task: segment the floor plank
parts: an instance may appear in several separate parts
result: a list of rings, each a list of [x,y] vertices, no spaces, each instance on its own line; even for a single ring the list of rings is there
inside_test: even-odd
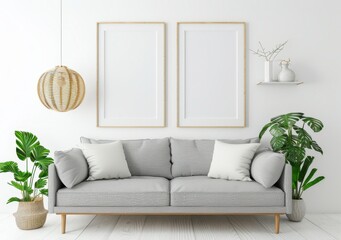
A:
[[[237,232],[240,239],[245,240],[263,240],[274,239],[272,236],[261,223],[258,222],[255,217],[251,216],[230,216],[226,218],[228,218]]]
[[[297,232],[301,235],[306,239],[311,240],[331,240],[336,239],[328,233],[323,230],[319,227],[314,224],[308,220],[307,219],[303,219],[302,222],[296,223],[298,222],[292,222],[288,221],[288,225]]]
[[[183,240],[194,240],[195,238],[192,225],[191,218],[190,216],[171,216],[170,218],[171,230],[172,228],[171,236],[174,238],[172,239]]]
[[[192,216],[192,221],[195,238],[197,240],[227,240],[225,239],[234,240],[238,240],[241,238],[239,238],[237,233],[230,222],[226,217],[222,216]]]
[[[340,220],[331,215],[330,216],[326,214],[318,214],[320,215],[314,214],[307,214],[306,217],[307,221],[308,220],[320,228],[327,232],[332,236],[337,239],[341,239],[341,217]]]
[[[80,236],[81,234],[87,227],[95,217],[94,215],[67,215],[67,219],[66,232],[65,234],[61,234],[60,225],[60,217],[58,214],[58,221],[53,231],[52,231],[44,238],[42,239],[55,240],[73,240]],[[39,240],[37,239],[31,239],[34,240]],[[27,240],[27,238],[24,239]]]
[[[139,239],[143,228],[146,217],[147,216],[121,216],[118,221],[113,231],[108,238],[108,240],[115,240],[120,239],[121,240],[127,239],[131,240],[135,239]]]
[[[78,240],[105,240],[109,238],[113,231],[119,218],[119,216],[102,216],[100,215],[95,217],[95,218],[80,235],[77,239]]]
[[[288,221],[286,217],[282,216],[280,222],[280,233],[275,235],[274,230],[274,217],[272,216],[257,216],[256,218],[258,222],[260,222],[272,236],[274,239],[293,240],[304,240],[304,238],[298,233],[294,230],[288,225]]]
[[[67,216],[67,231],[64,235],[60,233],[60,216],[54,215],[48,215],[47,221],[44,227],[39,229],[27,231],[19,230],[16,226],[14,217],[10,214],[0,214],[0,239],[9,240],[87,240],[128,239],[155,240],[217,240],[221,239],[242,240],[255,240],[259,239],[264,240],[270,239],[295,240],[324,240],[341,239],[341,214],[307,214],[306,219],[298,223],[288,221],[285,216],[281,216],[281,227],[280,234],[274,234],[274,220],[272,216],[231,216],[227,217],[221,216],[125,216],[93,216],[89,215],[79,216]]]
[[[158,240],[162,239],[162,240],[185,239],[194,239],[194,234],[193,236],[191,221],[190,217],[184,216],[184,220],[176,216],[148,216],[144,225],[143,230],[141,236],[141,240]]]
[[[1,222],[7,219],[12,216],[13,218],[13,215],[9,214],[0,214],[0,222]]]
[[[41,228],[34,230],[26,231],[28,230],[22,230],[18,229],[16,225],[14,216],[10,216],[9,218],[3,219],[5,220],[7,224],[5,224],[5,222],[0,224],[0,229],[1,235],[6,236],[6,239],[10,240],[23,239],[27,239],[27,234],[30,240],[31,239],[35,239],[37,240],[42,239],[46,239],[45,237],[52,231],[56,228],[57,224],[57,219],[55,215],[48,215],[47,218],[46,222],[43,228]]]
[[[141,236],[141,240],[161,240],[159,239],[166,240],[194,240],[195,238],[192,225],[191,218],[190,216],[149,216],[146,221]]]

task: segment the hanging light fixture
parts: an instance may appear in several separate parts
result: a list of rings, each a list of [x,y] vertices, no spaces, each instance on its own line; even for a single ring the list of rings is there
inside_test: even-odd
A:
[[[38,84],[38,95],[40,99],[44,106],[50,109],[61,112],[66,112],[74,109],[78,107],[81,103],[84,97],[85,93],[85,86],[84,82],[82,78],[77,72],[62,65],[62,35],[63,31],[62,27],[63,23],[62,6],[62,0],[60,0],[60,66],[57,66],[53,69],[49,70],[41,75]]]

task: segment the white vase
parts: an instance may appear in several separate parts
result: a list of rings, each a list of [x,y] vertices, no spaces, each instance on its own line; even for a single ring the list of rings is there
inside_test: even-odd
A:
[[[281,70],[279,74],[278,75],[278,81],[281,82],[291,82],[295,81],[295,75],[294,71],[292,71],[289,67],[289,62],[287,61],[282,61],[280,65],[281,66]]]
[[[290,214],[286,214],[286,215],[290,221],[298,222],[302,221],[304,217],[306,212],[306,208],[304,200],[302,199],[296,200],[298,199],[293,199],[292,202],[292,213]]]
[[[271,61],[265,61],[264,64],[264,82],[269,82],[273,81],[273,62]]]

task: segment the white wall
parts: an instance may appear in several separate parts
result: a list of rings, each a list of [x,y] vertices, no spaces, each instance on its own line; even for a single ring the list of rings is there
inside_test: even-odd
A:
[[[324,132],[314,136],[324,149],[325,155],[316,161],[319,173],[326,176],[326,180],[317,187],[310,190],[304,195],[310,212],[341,212],[341,191],[339,185],[341,181],[339,152],[341,111],[339,106],[341,87],[340,68],[341,16],[339,12],[341,4],[338,0],[325,1],[313,0],[289,0],[285,1],[271,0],[98,0],[64,0],[64,64],[78,71],[85,79],[87,91],[83,104],[76,110],[68,113],[59,113],[48,110],[40,103],[36,91],[37,80],[44,71],[59,64],[59,0],[1,0],[0,17],[0,124],[0,161],[15,159],[15,139],[13,133],[16,129],[31,131],[38,135],[44,145],[52,150],[64,149],[76,146],[81,135],[98,138],[155,138],[169,136],[185,138],[240,138],[256,136],[263,125],[273,116],[291,111],[301,111],[321,119],[325,124]],[[298,79],[305,82],[303,85],[283,87],[257,86],[263,75],[263,61],[252,54],[247,53],[247,127],[242,129],[176,129],[176,21],[247,21],[247,48],[256,48],[259,40],[269,47],[277,43],[290,40],[281,57],[290,57]],[[162,21],[167,22],[168,127],[163,129],[96,129],[96,25],[97,21]],[[0,212],[14,211],[16,205],[4,205],[6,199],[18,193],[6,184],[11,176],[0,174]]]

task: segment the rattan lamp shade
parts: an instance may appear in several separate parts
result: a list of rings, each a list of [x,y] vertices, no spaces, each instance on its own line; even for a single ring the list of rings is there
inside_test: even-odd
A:
[[[41,102],[49,109],[61,112],[66,112],[74,109],[78,107],[81,103],[84,97],[85,93],[85,85],[83,80],[81,76],[75,71],[68,68],[64,66],[58,66],[46,72],[40,77],[38,84],[38,94]]]

